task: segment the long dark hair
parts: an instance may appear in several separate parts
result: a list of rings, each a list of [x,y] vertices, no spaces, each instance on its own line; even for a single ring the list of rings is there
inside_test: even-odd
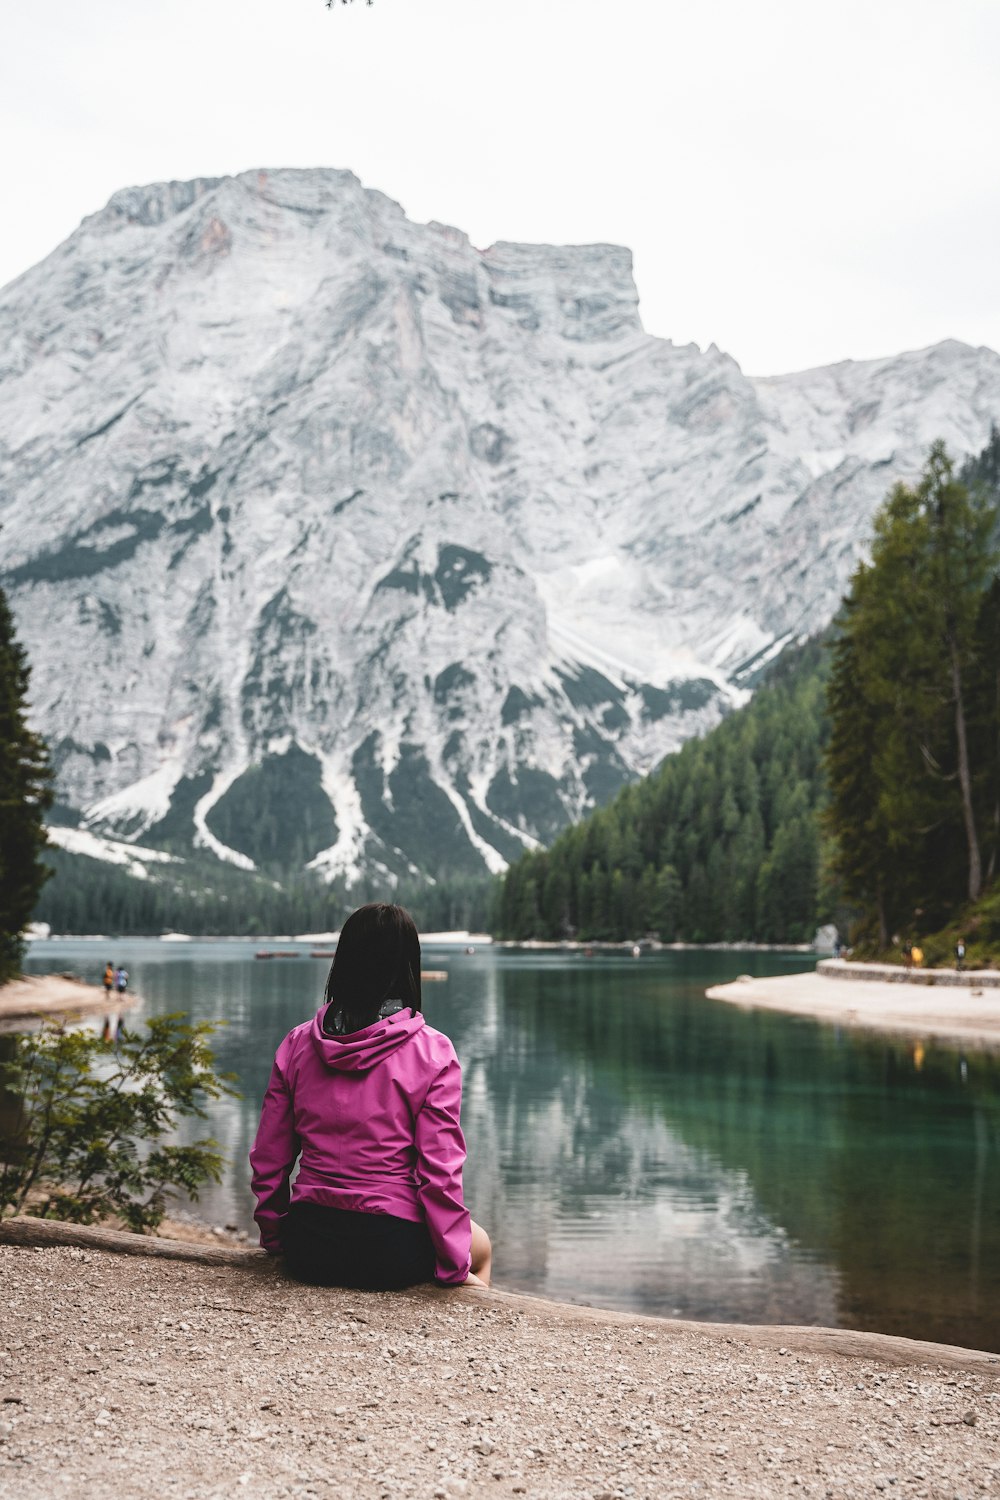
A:
[[[418,1013],[421,1009],[420,967],[421,957],[418,933],[410,914],[403,907],[377,901],[360,907],[344,922],[325,988],[324,1003],[335,1002],[336,1010],[343,1015],[342,1030],[348,1034],[373,1024],[383,1003],[395,998]]]

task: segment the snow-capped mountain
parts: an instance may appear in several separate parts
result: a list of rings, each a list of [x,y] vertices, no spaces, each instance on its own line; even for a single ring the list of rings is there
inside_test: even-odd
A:
[[[123,190],[47,258],[0,293],[0,508],[4,578],[33,667],[33,716],[53,747],[63,803],[100,834],[174,847],[193,841],[239,863],[309,863],[329,874],[496,870],[718,719],[766,657],[830,619],[888,485],[915,472],[938,436],[958,455],[981,449],[1000,410],[1000,356],[959,344],[773,379],[747,379],[729,355],[652,337],[642,331],[628,250],[606,245],[560,248],[503,243],[478,251],[458,229],[409,223],[400,207],[344,171],[284,170]]]

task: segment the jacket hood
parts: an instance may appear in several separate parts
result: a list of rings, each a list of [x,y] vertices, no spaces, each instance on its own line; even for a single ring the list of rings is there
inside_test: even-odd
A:
[[[323,1026],[329,1006],[324,1006],[314,1017],[310,1026],[310,1038],[314,1048],[326,1066],[334,1070],[344,1072],[367,1072],[408,1042],[425,1024],[424,1015],[405,1010],[376,1022],[364,1029],[344,1036],[334,1036],[324,1033]]]

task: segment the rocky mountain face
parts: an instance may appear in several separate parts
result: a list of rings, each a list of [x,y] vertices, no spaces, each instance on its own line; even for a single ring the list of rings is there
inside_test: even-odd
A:
[[[737,703],[767,657],[826,623],[866,542],[873,511],[895,478],[913,476],[935,437],[960,455],[981,449],[1000,410],[1000,356],[958,344],[778,378],[748,379],[729,355],[652,337],[642,330],[628,251],[614,246],[554,247],[501,243],[481,252],[456,228],[409,223],[399,206],[342,171],[289,170],[122,190],[46,260],[0,292],[0,515],[3,576],[33,668],[33,716],[53,747],[64,816],[96,832],[159,847],[203,846],[238,864],[313,866],[331,876],[492,871],[611,794]]]

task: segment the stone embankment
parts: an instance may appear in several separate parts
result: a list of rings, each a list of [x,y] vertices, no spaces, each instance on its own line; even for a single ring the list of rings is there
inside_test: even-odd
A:
[[[896,983],[925,986],[954,986],[972,989],[1000,989],[1000,971],[993,969],[971,969],[904,967],[889,964],[865,963],[831,958],[819,961],[815,971],[827,978],[873,982]]]
[[[130,1236],[10,1219],[0,1222],[0,1270],[5,1306],[0,1328],[0,1495],[37,1500],[64,1493],[108,1500],[149,1489],[178,1500],[304,1497],[536,1497],[540,1500],[659,1500],[663,1497],[842,1500],[886,1494],[917,1500],[968,1500],[1000,1491],[1000,1356],[846,1330],[701,1325],[552,1304],[524,1296],[468,1289],[376,1294],[298,1287],[262,1252],[175,1246],[141,1239],[130,1256],[115,1253]]]

